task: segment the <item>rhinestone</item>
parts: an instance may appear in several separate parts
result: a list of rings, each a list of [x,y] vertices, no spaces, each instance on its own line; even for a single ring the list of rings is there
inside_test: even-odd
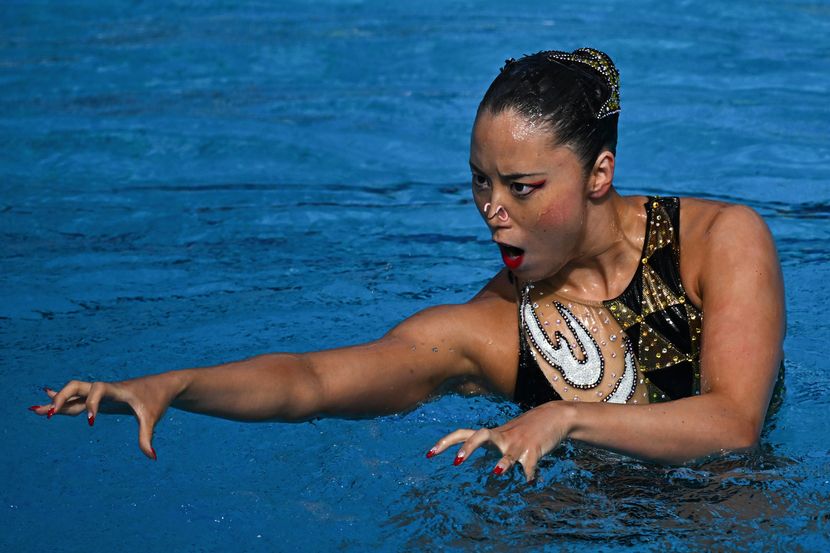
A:
[[[616,373],[611,373],[611,377],[614,378],[616,378]]]
[[[553,375],[552,378],[553,381],[558,381],[559,379],[559,377],[555,375]]]
[[[603,396],[603,392],[601,391],[597,391],[596,394],[598,397],[602,397]]]
[[[604,341],[602,341],[600,342],[602,346],[606,346],[608,344]]]
[[[617,355],[616,352],[612,352],[611,355],[612,358],[616,358]]]
[[[617,337],[616,335],[612,335],[608,338],[613,342],[616,341]]]
[[[538,303],[533,303],[532,307],[535,309],[538,309],[539,306]]]
[[[561,319],[557,319],[556,322],[557,325],[561,324]]]
[[[549,326],[550,322],[549,324],[549,321],[544,321],[544,325],[547,326]]]
[[[598,328],[597,327],[593,327],[592,330],[593,334],[594,333],[598,332]]]
[[[562,390],[565,392],[569,391],[568,390],[568,388],[566,387]]]
[[[639,403],[638,402],[638,400],[634,399],[633,402],[635,404]]]
[[[580,398],[576,396],[575,396],[573,400],[574,401],[580,401]]]

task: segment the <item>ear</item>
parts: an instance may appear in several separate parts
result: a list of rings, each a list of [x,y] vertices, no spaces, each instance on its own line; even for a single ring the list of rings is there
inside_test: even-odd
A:
[[[588,197],[592,199],[601,199],[607,194],[613,182],[615,166],[615,155],[611,152],[607,150],[603,150],[598,156],[591,171],[588,181]]]

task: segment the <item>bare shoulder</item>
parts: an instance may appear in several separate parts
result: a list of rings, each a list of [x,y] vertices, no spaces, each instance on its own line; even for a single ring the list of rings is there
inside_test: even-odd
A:
[[[753,209],[745,205],[692,198],[682,198],[680,204],[681,275],[687,292],[692,300],[699,306],[703,303],[704,285],[710,273],[717,272],[723,275],[731,271],[741,271],[751,266],[762,266],[777,267],[778,262],[773,239],[763,218]]]
[[[490,280],[475,296],[466,303],[431,307],[412,316],[390,331],[387,337],[414,344],[418,350],[426,348],[451,354],[448,363],[454,365],[443,372],[465,383],[465,390],[471,390],[466,384],[480,383],[480,391],[487,390],[508,396],[513,393],[518,363],[518,318],[514,287],[505,270]]]

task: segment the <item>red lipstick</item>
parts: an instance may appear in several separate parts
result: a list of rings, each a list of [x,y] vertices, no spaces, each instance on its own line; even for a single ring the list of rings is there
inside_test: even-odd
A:
[[[509,269],[514,270],[518,268],[522,264],[524,257],[524,252],[518,248],[513,247],[509,247],[499,244],[499,246],[503,262]]]

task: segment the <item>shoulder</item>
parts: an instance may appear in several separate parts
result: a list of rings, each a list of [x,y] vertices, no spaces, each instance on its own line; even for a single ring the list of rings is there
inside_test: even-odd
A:
[[[702,304],[705,287],[717,278],[748,270],[760,270],[762,266],[767,270],[779,267],[772,235],[762,217],[753,209],[744,205],[693,198],[680,198],[680,209],[681,273],[689,295],[698,305]]]

